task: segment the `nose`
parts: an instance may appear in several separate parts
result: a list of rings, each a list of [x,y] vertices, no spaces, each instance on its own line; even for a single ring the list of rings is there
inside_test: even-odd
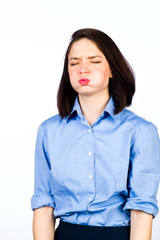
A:
[[[80,72],[81,74],[85,73],[89,73],[90,71],[88,64],[86,62],[82,62],[80,66]]]

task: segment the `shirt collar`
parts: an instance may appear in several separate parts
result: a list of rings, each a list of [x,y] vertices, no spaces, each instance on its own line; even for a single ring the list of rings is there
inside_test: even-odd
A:
[[[80,105],[78,99],[78,94],[75,99],[73,107],[71,112],[70,115],[67,116],[67,120],[68,119],[72,116],[75,111],[79,114],[80,117],[84,116],[83,115],[81,111]]]
[[[114,113],[114,108],[115,110],[114,104],[113,97],[111,96],[104,110],[104,112],[109,113],[109,114],[113,119],[117,117],[116,116]]]
[[[71,115],[76,109],[77,113],[79,111],[81,111],[80,104],[79,105],[78,94],[75,99],[75,100],[72,110]]]
[[[114,114],[114,107],[115,109],[114,104],[113,97],[111,96],[104,110],[104,112],[108,113],[113,119],[117,118],[117,115]],[[75,101],[70,115],[67,116],[67,120],[70,116],[71,118],[71,116],[75,110],[80,116],[83,116],[80,106],[78,99],[78,94],[75,99]]]

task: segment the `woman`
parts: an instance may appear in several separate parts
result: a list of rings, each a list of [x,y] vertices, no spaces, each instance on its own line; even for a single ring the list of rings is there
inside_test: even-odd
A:
[[[131,68],[111,38],[101,31],[94,29],[80,29],[73,34],[66,53],[63,72],[57,96],[57,104],[59,113],[41,124],[38,131],[35,155],[35,191],[31,201],[34,212],[33,223],[33,234],[35,240],[72,240],[96,240],[118,240],[151,240],[152,220],[158,212],[156,196],[160,177],[160,164],[159,139],[156,127],[150,122],[143,119],[124,107],[131,105],[135,89],[135,78]],[[58,228],[54,231],[55,218],[61,218]]]

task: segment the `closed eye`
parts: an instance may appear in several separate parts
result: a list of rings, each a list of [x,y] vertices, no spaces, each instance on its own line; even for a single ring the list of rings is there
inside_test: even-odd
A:
[[[77,63],[71,63],[70,66],[73,66],[79,64]]]
[[[101,63],[101,61],[93,61],[90,63]]]
[[[74,66],[79,64],[79,62],[74,62],[69,64],[71,65],[69,66]],[[91,61],[91,63],[95,63],[96,64],[101,63],[101,61]]]

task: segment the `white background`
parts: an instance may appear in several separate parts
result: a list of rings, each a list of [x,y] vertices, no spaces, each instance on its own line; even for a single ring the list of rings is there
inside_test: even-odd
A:
[[[37,130],[40,123],[58,112],[56,106],[56,95],[62,71],[64,55],[69,42],[70,37],[75,30],[86,27],[90,27],[97,28],[107,33],[116,43],[133,68],[136,74],[136,83],[137,89],[131,109],[139,115],[156,124],[160,133],[160,100],[159,85],[160,79],[159,75],[160,65],[160,4],[159,0],[120,0],[105,1],[83,0],[63,0],[54,1],[48,0],[25,0],[0,0],[0,110],[1,115],[0,134],[1,138],[0,165],[0,239],[5,240],[28,240],[32,239],[32,212],[30,206],[30,199],[33,193],[34,153],[35,142]],[[158,214],[153,223],[153,240],[160,240],[160,214]],[[160,193],[158,193],[158,198],[160,201]]]

